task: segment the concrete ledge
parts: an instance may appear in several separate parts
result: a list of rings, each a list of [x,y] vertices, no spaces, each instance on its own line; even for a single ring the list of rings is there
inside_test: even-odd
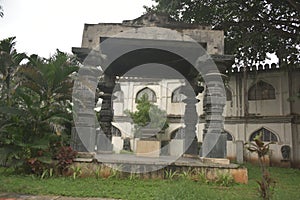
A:
[[[230,160],[229,159],[221,158],[206,158],[202,157],[204,158],[200,158],[203,163],[216,164],[228,165],[230,164]]]

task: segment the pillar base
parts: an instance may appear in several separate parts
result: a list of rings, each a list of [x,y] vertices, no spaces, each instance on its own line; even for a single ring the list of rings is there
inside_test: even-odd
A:
[[[211,133],[207,133],[204,139],[205,141],[203,142],[202,151],[202,157],[211,158],[226,158],[227,153],[226,151],[226,147],[227,135],[225,134]]]

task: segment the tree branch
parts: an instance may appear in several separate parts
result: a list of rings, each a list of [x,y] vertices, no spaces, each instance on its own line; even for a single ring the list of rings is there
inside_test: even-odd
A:
[[[292,6],[300,13],[300,4],[293,0],[287,0],[288,3]]]

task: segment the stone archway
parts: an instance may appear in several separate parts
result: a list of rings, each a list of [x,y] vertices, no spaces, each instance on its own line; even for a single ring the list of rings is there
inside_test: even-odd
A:
[[[184,77],[191,87],[181,88],[187,98],[183,101],[186,103],[184,120],[185,122],[185,145],[187,154],[197,154],[197,144],[195,131],[198,118],[195,105],[198,101],[196,97],[198,93],[203,91],[203,87],[199,86],[198,81],[199,70],[207,77],[206,86],[213,88],[206,93],[204,102],[205,108],[207,125],[204,133],[209,139],[202,152],[207,157],[226,157],[226,145],[224,146],[223,137],[215,143],[211,142],[218,134],[222,134],[223,124],[223,120],[221,116],[224,107],[222,92],[222,81],[216,81],[216,77],[220,75],[219,70],[224,72],[227,64],[232,62],[232,57],[228,57],[220,55],[212,56],[207,59],[201,60],[200,57],[206,55],[205,49],[200,53],[197,44],[187,41],[176,41],[145,39],[123,38],[111,38],[104,40],[101,45],[101,54],[97,57],[102,58],[103,53],[107,59],[97,59],[88,62],[89,65],[96,66],[101,65],[104,74],[98,84],[98,88],[101,93],[100,96],[103,100],[102,104],[102,108],[100,112],[100,124],[106,138],[111,142],[111,123],[113,115],[112,108],[112,94],[115,84],[116,76],[121,76],[131,69],[137,66],[148,63],[158,63],[169,66],[177,71]],[[83,60],[90,55],[91,50],[82,48],[78,49],[73,49],[74,53],[82,57]],[[206,66],[197,69],[193,65],[200,62],[200,66]],[[104,151],[109,151],[110,145],[105,145]],[[210,69],[209,65],[217,64],[217,67]],[[218,127],[213,125],[218,123]]]

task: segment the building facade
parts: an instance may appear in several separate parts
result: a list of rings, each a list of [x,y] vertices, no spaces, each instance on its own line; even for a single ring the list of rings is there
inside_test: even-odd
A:
[[[243,143],[250,141],[259,133],[263,133],[263,140],[267,142],[275,142],[271,146],[270,163],[276,165],[287,165],[291,164],[297,167],[300,167],[300,138],[299,134],[300,126],[300,98],[298,97],[300,92],[300,70],[294,70],[293,72],[285,71],[275,64],[270,65],[264,65],[254,66],[245,70],[227,69],[227,77],[224,83],[226,90],[226,103],[223,115],[225,118],[224,130],[227,134],[227,157],[233,160],[236,160],[238,142]],[[169,126],[165,133],[164,140],[169,141],[180,136],[181,131],[184,127],[184,119],[185,105],[183,102],[185,95],[181,94],[179,88],[186,84],[185,80],[178,78],[174,79],[136,77],[137,76],[124,74],[123,76],[118,77],[117,84],[119,88],[113,92],[114,97],[113,104],[114,116],[113,125],[122,139],[128,138],[133,139],[133,132],[134,126],[130,118],[126,115],[125,110],[132,111],[136,111],[136,102],[143,94],[147,94],[150,101],[168,114]],[[206,50],[211,55],[220,55],[224,54],[224,35],[222,31],[216,31],[207,26],[176,24],[164,15],[160,16],[153,14],[147,14],[137,19],[128,21],[118,24],[86,24],[84,28],[82,42],[82,48],[96,49],[103,38],[111,37],[114,34],[125,32],[135,27],[168,27],[192,38],[202,44]],[[198,118],[197,127],[197,140],[201,143],[203,139],[203,131],[205,123],[205,118],[203,108],[203,103],[204,93],[198,94],[197,99],[201,100],[196,105]],[[255,159],[251,154],[244,149],[244,155],[245,159]],[[136,37],[148,37],[142,33]],[[163,36],[157,35],[157,39],[163,38]]]

